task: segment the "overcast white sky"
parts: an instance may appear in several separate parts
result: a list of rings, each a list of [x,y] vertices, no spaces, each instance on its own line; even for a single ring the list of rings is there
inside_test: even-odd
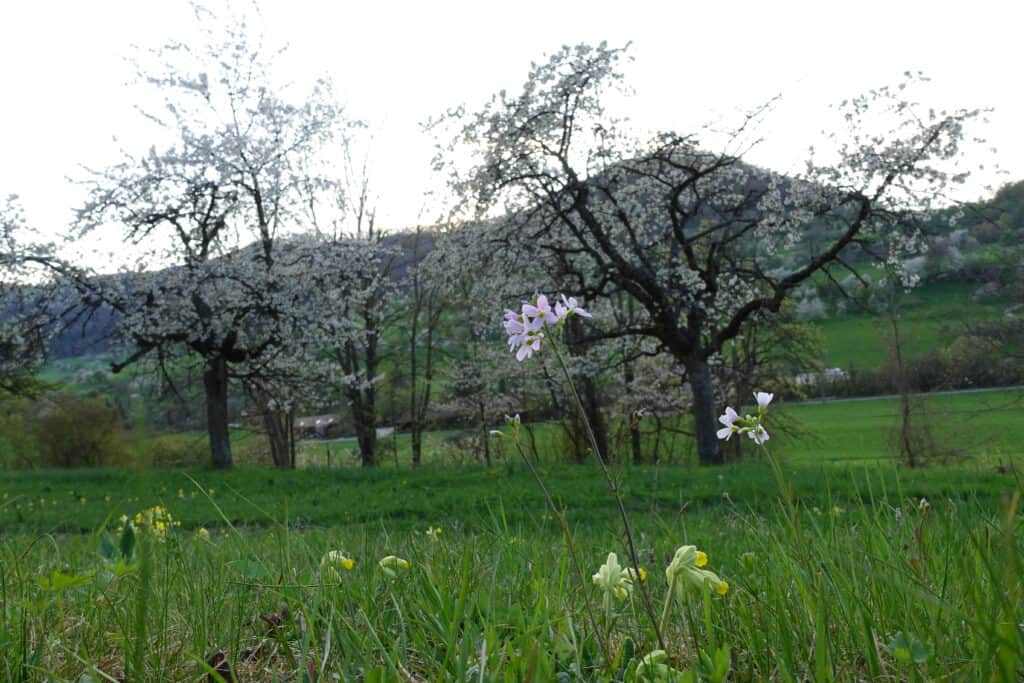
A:
[[[962,2],[711,2],[688,2],[516,0],[503,2],[259,0],[268,44],[290,44],[289,58],[278,65],[280,73],[300,81],[315,75],[329,75],[351,114],[367,121],[375,132],[371,154],[383,225],[397,229],[415,223],[430,176],[431,141],[419,133],[419,122],[459,103],[480,104],[495,90],[520,86],[530,63],[566,43],[607,41],[614,46],[631,41],[634,61],[628,72],[635,93],[629,114],[645,126],[689,131],[710,118],[732,115],[781,92],[784,99],[752,160],[782,171],[798,168],[819,127],[824,106],[874,86],[895,82],[905,70],[923,69],[933,80],[925,101],[936,106],[994,106],[986,136],[997,152],[985,161],[989,169],[999,164],[1008,174],[981,173],[962,198],[977,199],[987,186],[1024,178],[1024,90],[1021,86],[1023,3],[1011,0]],[[0,14],[0,195],[21,194],[30,222],[52,235],[66,226],[82,193],[67,178],[84,176],[78,165],[98,167],[118,160],[115,134],[125,146],[148,147],[147,134],[132,106],[131,71],[123,60],[134,44],[156,47],[171,38],[187,38],[194,29],[187,3],[176,0],[35,1],[2,3]]]

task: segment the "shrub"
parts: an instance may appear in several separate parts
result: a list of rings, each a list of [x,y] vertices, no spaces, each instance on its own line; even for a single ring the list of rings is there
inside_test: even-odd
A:
[[[0,406],[0,469],[16,469],[30,467],[35,464],[34,457],[38,449],[33,433],[26,426],[24,416],[15,410],[5,410]]]
[[[40,462],[48,466],[69,468],[126,464],[129,459],[124,436],[123,422],[116,410],[103,398],[83,398],[65,394],[53,397],[32,421],[31,428],[38,444]]]
[[[196,467],[205,465],[209,462],[210,456],[209,446],[205,437],[196,437],[185,434],[161,434],[149,435],[140,439],[136,447],[139,452],[139,457],[145,458],[152,465],[156,467]]]
[[[824,302],[815,295],[800,300],[796,307],[796,315],[798,319],[802,321],[815,320],[820,320],[827,317],[827,313]]]

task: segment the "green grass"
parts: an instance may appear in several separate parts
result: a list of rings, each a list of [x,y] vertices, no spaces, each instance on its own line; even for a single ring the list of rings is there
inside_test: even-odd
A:
[[[1024,390],[999,390],[914,397],[912,405],[919,411],[919,420],[931,434],[939,451],[954,459],[964,459],[977,466],[986,467],[1024,458],[1024,421],[1020,418],[1024,403]],[[789,437],[780,433],[772,445],[782,458],[796,462],[866,462],[891,459],[893,455],[892,441],[897,424],[898,398],[796,404],[784,407],[780,412],[799,421],[799,435]]]
[[[336,674],[343,680],[556,680],[634,680],[638,658],[658,646],[638,599],[604,601],[589,580],[610,551],[627,556],[611,500],[593,466],[544,467],[548,484],[568,510],[601,638],[592,629],[575,571],[528,475],[520,467],[430,467],[409,471],[190,471],[203,493],[180,471],[22,472],[6,479],[0,516],[0,677],[4,680],[104,680],[136,661],[128,680],[194,681],[208,673],[203,664],[220,652],[244,680],[308,680],[302,673]],[[728,645],[732,680],[930,680],[950,675],[963,680],[1015,680],[1022,664],[1020,514],[1005,506],[1021,482],[1012,475],[938,468],[925,470],[796,465],[789,469],[802,510],[796,527],[781,513],[768,467],[754,463],[716,469],[628,468],[620,473],[655,609],[660,613],[668,586],[663,572],[679,544],[695,544],[710,555],[709,567],[730,583],[728,594],[669,604],[665,643],[675,667],[697,669],[706,655]],[[128,562],[112,544],[101,554],[100,535],[90,532],[159,501],[184,522],[164,543],[141,544]],[[413,568],[390,581],[375,565],[387,553],[409,559]],[[354,570],[322,573],[321,556],[336,549],[356,560]],[[914,643],[921,663],[905,663],[884,647],[901,639]],[[29,513],[24,506],[40,497],[60,501]],[[212,525],[208,539],[192,532],[197,524]],[[932,504],[924,513],[916,502],[923,494]]]
[[[603,595],[590,579],[612,551],[625,563],[627,550],[613,501],[595,466],[562,464],[558,426],[535,425],[542,475],[566,514],[582,566],[576,569],[529,473],[495,442],[496,466],[452,466],[453,459],[478,460],[447,431],[428,435],[425,467],[408,469],[408,437],[397,438],[398,470],[383,441],[381,469],[353,468],[350,441],[306,444],[302,456],[306,469],[283,471],[251,466],[225,471],[152,468],[5,472],[0,492],[0,681],[217,681],[208,663],[226,662],[239,680],[481,681],[560,680],[637,681],[640,658],[660,647],[636,587],[628,600]],[[769,414],[772,452],[780,456],[797,511],[792,518],[781,503],[771,467],[756,459],[714,469],[673,465],[615,466],[656,613],[667,605],[663,640],[670,664],[708,681],[1019,680],[1024,676],[1024,526],[1019,505],[1024,421],[1019,419],[1022,391],[927,396],[925,418],[938,443],[962,455],[915,471],[895,466],[888,445],[897,403],[889,399],[775,406]],[[665,571],[678,547],[687,543],[708,552],[710,568],[730,584],[726,595],[693,592],[671,601]],[[119,518],[161,504],[178,520],[162,543],[140,530],[133,547],[115,531]],[[163,438],[168,451],[202,447],[204,434],[137,438],[138,462]],[[389,579],[376,564],[389,553],[408,559],[412,568]],[[321,566],[328,551],[341,551],[356,561],[352,571]],[[235,452],[248,455],[260,448],[259,435],[238,433]],[[330,469],[316,460],[322,448],[335,448]]]
[[[894,459],[893,438],[897,423],[898,399],[876,398],[782,405],[772,417],[786,427],[773,432],[772,450],[788,462],[815,464],[847,464],[885,462]],[[939,456],[962,465],[989,469],[1024,457],[1024,420],[1019,419],[1024,403],[1024,391],[1013,389],[913,397],[919,420],[932,436]],[[358,466],[356,441],[352,439],[299,442],[298,459],[300,467],[341,468]],[[478,451],[466,450],[457,437],[465,433],[450,430],[430,432],[425,435],[423,462],[431,465],[480,462]],[[564,462],[566,447],[562,427],[554,422],[531,425],[538,457],[544,462]],[[381,467],[406,467],[412,462],[408,433],[379,440],[378,460]],[[694,457],[688,437],[663,434],[659,454],[664,463],[692,463]],[[621,420],[613,420],[609,427],[612,460],[629,461],[632,456]],[[505,442],[491,441],[492,459],[504,463],[517,457]],[[655,445],[653,422],[642,423],[643,449],[651,461]],[[688,429],[689,417],[664,420],[667,427]]]
[[[52,533],[90,532],[125,515],[159,504],[172,510],[187,529],[220,524],[265,525],[278,521],[300,526],[363,524],[383,520],[402,529],[457,518],[470,525],[504,505],[506,517],[518,522],[533,518],[539,498],[533,483],[522,466],[513,464],[491,467],[425,467],[415,470],[279,470],[243,467],[227,472],[208,470],[49,470],[10,472],[0,490],[0,531],[28,531]],[[969,494],[993,504],[1013,487],[1014,475],[991,470],[937,467],[908,472],[890,465],[840,467],[793,464],[787,468],[800,497],[819,507],[833,500],[855,500],[873,485],[882,498],[961,498]],[[728,505],[762,511],[775,494],[764,482],[771,477],[770,467],[761,463],[742,463],[719,468],[634,467],[622,468],[628,508],[637,512]],[[591,467],[570,465],[544,465],[542,471],[554,490],[581,522],[598,515],[613,518],[606,486]]]
[[[975,287],[967,284],[951,283],[926,285],[899,296],[901,333],[904,345],[903,353],[909,357],[919,356],[941,347],[950,332],[956,332],[969,323],[993,318],[1000,315],[1005,306],[998,303],[976,303],[972,299]],[[887,320],[881,316],[869,314],[851,314],[829,318],[815,323],[825,335],[825,366],[847,369],[872,370],[881,366],[887,358],[887,341],[890,331]]]

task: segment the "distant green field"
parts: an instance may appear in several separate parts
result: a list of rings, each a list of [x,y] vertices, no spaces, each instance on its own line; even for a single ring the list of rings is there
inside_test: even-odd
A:
[[[898,401],[889,397],[779,405],[768,418],[773,437],[768,446],[781,458],[791,463],[823,464],[870,463],[893,460],[892,440],[897,422]],[[1024,404],[1024,390],[1000,390],[914,397],[919,418],[948,462],[954,460],[976,467],[990,468],[1011,460],[1024,462],[1024,420],[1019,419]],[[208,462],[207,435],[203,432],[163,433],[136,432],[128,434],[127,443],[133,461],[140,467],[186,465]],[[424,437],[423,465],[482,464],[482,451],[477,433],[443,430],[428,432]],[[354,469],[360,464],[354,437],[324,441],[298,442],[299,468],[326,469]],[[567,447],[563,427],[552,422],[529,425],[538,457],[545,463],[564,463]],[[241,466],[270,463],[265,437],[255,431],[232,430],[234,460]],[[378,439],[377,457],[380,468],[407,468],[412,464],[409,434],[405,433]],[[665,433],[661,438],[659,457],[667,464],[693,464],[692,441],[686,435]],[[610,460],[628,462],[632,456],[621,420],[610,415]],[[491,438],[489,442],[493,463],[515,462],[518,457],[506,441]],[[653,422],[643,423],[645,459],[654,461]],[[0,438],[0,458],[14,463],[11,443]],[[664,419],[667,426],[687,429],[688,416]],[[749,452],[749,442],[742,447]]]
[[[774,435],[768,446],[781,458],[795,463],[822,464],[870,463],[894,459],[892,441],[897,423],[898,400],[890,397],[779,405],[768,418]],[[1011,459],[1024,461],[1024,421],[1020,417],[1024,404],[1024,391],[1007,389],[914,397],[913,405],[921,423],[932,436],[939,452],[947,460],[969,461],[973,466],[990,467]],[[328,443],[309,442],[302,445],[302,452],[310,455],[301,462],[320,467],[326,466],[326,450],[333,451],[332,467],[354,464],[354,441],[342,440]],[[566,447],[562,427],[553,423],[531,425],[538,454],[543,461],[563,461]],[[455,432],[436,432],[427,435],[424,462],[437,464],[450,463]],[[691,440],[685,436],[662,435],[662,459],[673,462],[693,463]],[[621,431],[621,420],[613,420],[610,426],[611,459],[628,461],[632,456]],[[516,458],[516,454],[501,441],[493,441],[492,447],[497,460]],[[645,423],[644,449],[648,460],[653,460],[653,424]],[[409,464],[408,441],[406,435],[398,435],[398,463]],[[388,440],[381,443],[381,465],[388,466],[395,464]],[[669,427],[688,429],[688,417],[665,420]],[[474,453],[461,453],[464,461],[475,462]],[[675,447],[671,455],[664,449],[668,445]],[[749,442],[743,446],[749,452]]]
[[[971,299],[976,287],[971,285],[955,283],[926,285],[899,296],[901,334],[905,355],[912,356],[922,355],[943,345],[945,335],[963,328],[967,323],[998,317],[1005,306],[995,303],[976,303]],[[850,314],[826,319],[815,323],[824,332],[826,343],[825,362],[828,367],[868,370],[875,369],[885,362],[890,331],[887,318],[869,314]]]
[[[898,400],[882,398],[798,404],[782,408],[781,412],[798,420],[802,434],[791,437],[781,434],[770,443],[781,457],[796,462],[867,462],[892,458],[891,440],[897,423]],[[920,411],[920,419],[931,433],[938,447],[952,457],[967,457],[981,467],[1012,459],[1024,461],[1024,421],[1020,418],[1024,405],[1024,392],[1017,390],[999,390],[914,397],[914,404]]]

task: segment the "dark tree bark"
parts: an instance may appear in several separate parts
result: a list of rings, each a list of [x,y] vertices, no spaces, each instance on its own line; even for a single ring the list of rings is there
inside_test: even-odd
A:
[[[224,469],[233,466],[228,423],[228,384],[227,361],[221,354],[210,358],[206,362],[204,372],[204,385],[207,407],[207,423],[212,462],[215,468]]]
[[[601,457],[608,459],[609,455],[607,426],[601,408],[600,393],[596,383],[590,375],[584,375],[574,380],[583,406],[584,414],[591,427]],[[584,335],[579,317],[570,317],[566,329],[566,340],[568,349],[571,355],[586,355],[586,346],[583,341]],[[579,425],[578,433],[580,438],[576,440],[582,453],[589,449],[589,443],[585,436],[585,429],[583,425]]]
[[[346,391],[352,410],[353,424],[356,434],[362,467],[372,467],[376,465],[375,451],[376,447],[376,394],[372,379],[375,375],[378,361],[376,352],[377,344],[375,332],[368,333],[360,364],[359,351],[354,343],[349,342],[346,349],[349,361],[346,371],[353,372],[362,365],[365,381],[347,385]],[[373,330],[372,321],[367,319],[367,330]]]
[[[361,418],[356,421],[355,429],[360,453],[360,461],[362,466],[367,467],[372,467],[376,465],[375,453],[376,447],[376,428],[373,417],[372,410],[367,410],[365,403],[353,411],[360,414]]]
[[[689,357],[685,364],[687,375],[693,394],[693,407],[694,427],[698,454],[701,464],[721,464],[725,461],[720,442],[717,436],[717,428],[713,379],[707,361],[699,355]]]
[[[634,415],[630,417],[629,427],[630,433],[630,440],[633,464],[637,465],[642,464],[644,460],[641,445],[640,423],[637,417]],[[632,361],[627,360],[623,362],[623,381],[626,386],[631,385],[635,379],[634,367]]]
[[[420,420],[418,413],[417,386],[418,372],[418,356],[417,352],[418,334],[418,327],[421,301],[418,295],[418,285],[417,278],[414,278],[413,289],[413,308],[409,336],[409,373],[410,392],[409,403],[411,438],[411,462],[414,467],[420,466],[422,449]]]
[[[429,274],[425,277],[415,268],[410,276],[411,292],[411,309],[409,335],[410,373],[409,379],[410,387],[409,407],[411,428],[412,465],[419,466],[422,455],[422,435],[427,426],[426,416],[430,405],[432,390],[434,346],[434,333],[440,319],[443,303],[437,284],[431,282]],[[421,341],[424,347],[423,388],[419,390],[419,356]],[[420,256],[422,229],[417,227],[412,249],[414,255]]]
[[[263,420],[271,452],[272,463],[279,468],[295,468],[293,453],[294,447],[294,440],[291,427],[292,419],[292,413],[274,410],[265,410],[263,414]]]
[[[486,415],[486,405],[481,401],[478,405],[478,418],[481,437],[483,448],[483,457],[486,466],[490,467],[492,463],[489,445],[490,443],[489,432],[487,428]]]

